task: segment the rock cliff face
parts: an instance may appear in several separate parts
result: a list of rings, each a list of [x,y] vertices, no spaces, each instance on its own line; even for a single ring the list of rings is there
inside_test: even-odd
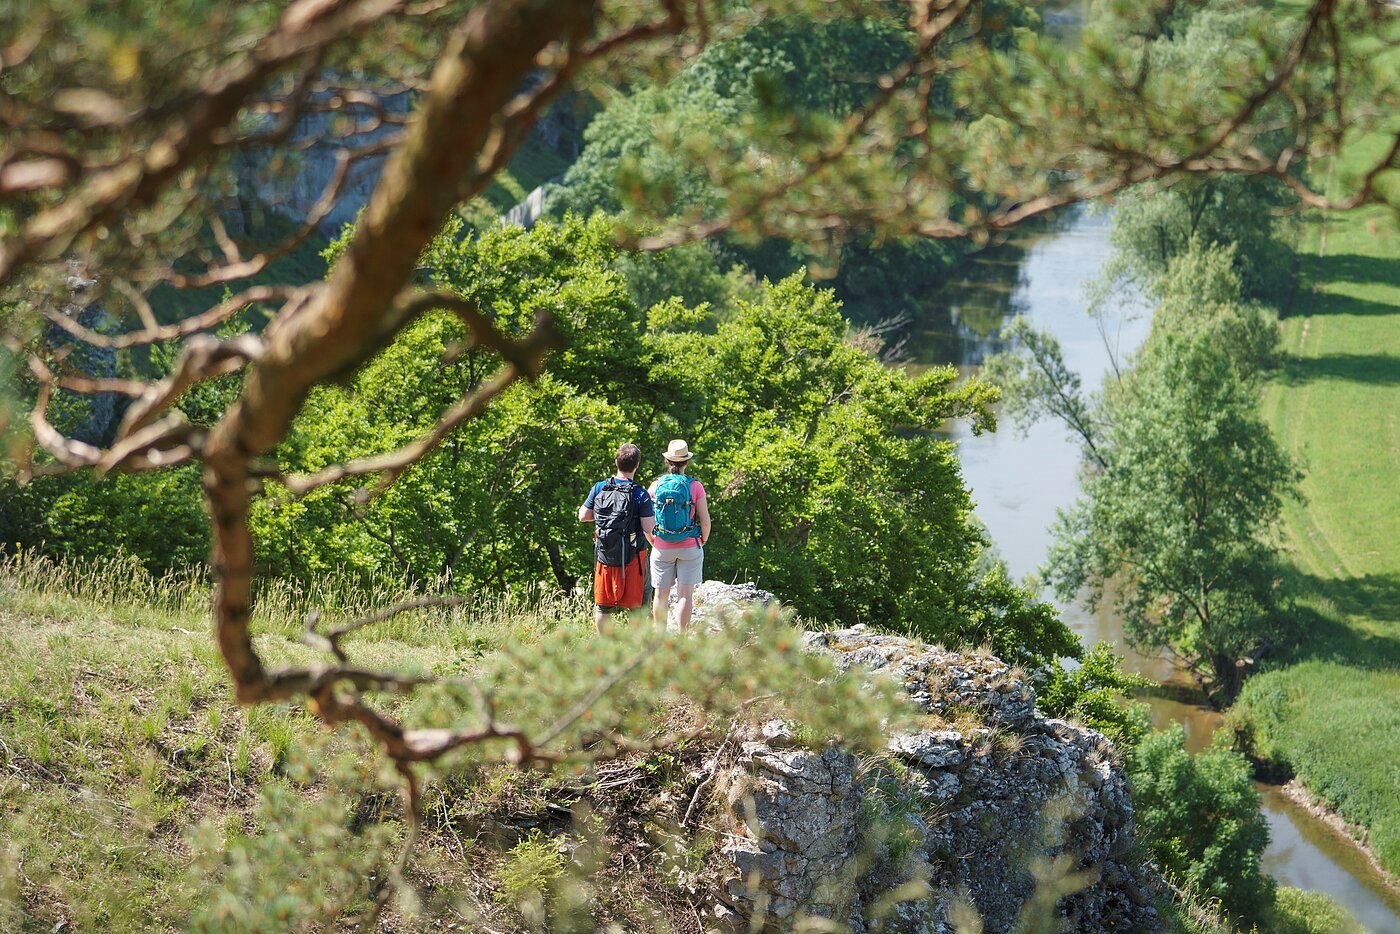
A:
[[[93,445],[102,446],[111,443],[120,413],[118,394],[109,392],[79,396],[60,393],[56,404],[51,407],[49,414],[63,431],[72,438]],[[117,351],[109,347],[97,347],[75,339],[56,324],[47,329],[45,341],[51,349],[69,351],[63,361],[66,367],[88,377],[111,378],[118,375]],[[83,327],[103,333],[114,333],[117,324],[101,303],[92,301],[91,290],[98,280],[86,276],[78,264],[70,262],[68,282],[72,300],[63,309],[64,315]]]
[[[740,738],[715,781],[729,832],[720,849],[730,871],[720,907],[747,919],[759,915],[779,928],[802,927],[804,918],[826,918],[840,929],[914,932],[1007,931],[1030,911],[1056,916],[1059,929],[1078,931],[1155,931],[1163,927],[1152,904],[1156,880],[1134,853],[1133,810],[1124,772],[1112,746],[1099,732],[1039,714],[1027,679],[992,656],[954,652],[858,628],[807,634],[809,649],[831,654],[843,668],[862,667],[874,677],[894,677],[925,716],[921,728],[891,736],[886,760],[865,763],[833,745],[819,751],[798,748],[785,723],[771,722]],[[697,615],[713,620],[726,608],[773,598],[753,587],[706,583],[698,593]]]
[[[413,96],[407,91],[378,97],[374,106],[349,104],[339,112],[307,112],[297,119],[288,139],[302,148],[291,161],[270,163],[273,153],[254,149],[240,156],[235,162],[239,193],[236,207],[231,206],[228,219],[235,228],[247,232],[260,225],[259,213],[265,206],[298,224],[305,222],[336,174],[342,149],[354,149],[380,142],[400,132],[400,127],[384,124],[366,132],[351,133],[342,138],[334,132],[339,122],[349,120],[362,125],[374,124],[377,107],[398,118],[409,113]],[[377,155],[360,160],[351,167],[340,194],[318,225],[323,233],[332,237],[364,207],[382,172],[385,156]],[[329,91],[312,96],[317,102],[329,96]]]
[[[226,219],[234,229],[248,234],[263,223],[261,212],[269,208],[298,225],[306,221],[336,175],[342,152],[380,143],[402,131],[397,125],[377,125],[377,110],[402,119],[414,105],[413,93],[405,91],[377,96],[372,104],[347,104],[336,112],[310,112],[298,117],[288,139],[300,148],[292,160],[274,159],[270,151],[252,150],[235,159],[239,196],[226,208]],[[344,225],[354,220],[376,187],[387,157],[378,155],[362,159],[351,166],[340,194],[318,225],[326,236],[336,236]],[[577,157],[584,121],[580,114],[580,105],[570,97],[550,107],[531,129],[530,137],[543,145],[569,158]],[[530,194],[537,204],[521,203],[525,210],[516,220],[527,217],[531,223],[541,212],[545,193],[543,186]],[[338,125],[347,120],[373,129],[337,135]],[[329,91],[312,96],[317,103],[331,96]]]

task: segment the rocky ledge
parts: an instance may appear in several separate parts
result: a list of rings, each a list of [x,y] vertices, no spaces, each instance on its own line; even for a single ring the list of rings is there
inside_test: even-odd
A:
[[[809,649],[832,654],[843,668],[862,667],[873,677],[894,677],[924,714],[922,727],[890,736],[887,757],[863,762],[833,744],[817,751],[799,746],[785,723],[757,724],[733,743],[713,783],[727,834],[719,847],[729,874],[714,911],[751,924],[756,918],[778,929],[926,932],[1036,930],[1155,931],[1163,928],[1152,901],[1160,882],[1134,851],[1133,810],[1124,770],[1111,743],[1099,732],[1036,712],[1034,691],[1024,676],[990,655],[951,651],[857,627],[806,635]],[[696,615],[714,620],[726,610],[774,599],[755,587],[706,582]]]

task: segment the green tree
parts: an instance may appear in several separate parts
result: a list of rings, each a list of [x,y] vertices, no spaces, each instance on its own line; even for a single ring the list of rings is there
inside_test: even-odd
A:
[[[1225,349],[1242,380],[1253,383],[1282,363],[1277,315],[1271,307],[1247,299],[1244,281],[1235,261],[1237,250],[1233,245],[1211,246],[1193,239],[1180,254],[1174,256],[1162,274],[1149,281],[1149,295],[1156,300],[1148,346],[1163,339],[1162,334],[1191,334],[1193,340],[1211,342]]]
[[[1116,200],[1111,238],[1116,253],[1104,269],[1105,280],[1140,287],[1166,272],[1172,260],[1196,240],[1208,246],[1232,247],[1235,264],[1249,296],[1281,302],[1292,288],[1297,199],[1283,184],[1267,179],[1216,178],[1185,181],[1168,187],[1148,186],[1132,190]]]
[[[1229,247],[1246,297],[1283,301],[1292,286],[1299,196],[1280,179],[1267,177],[1215,176],[1152,182],[1130,189],[1115,199],[1111,241],[1115,250],[1102,275],[1106,282],[1143,289],[1166,272],[1173,259],[1196,241],[1208,248]],[[1145,49],[1150,60],[1179,84],[1179,93],[1189,97],[1217,85],[1246,65],[1254,35],[1277,35],[1289,27],[1272,9],[1249,5],[1210,3],[1198,7],[1178,6],[1168,24]],[[1266,129],[1257,144],[1269,157],[1278,158],[1296,142],[1290,134]],[[1261,125],[1280,126],[1287,123],[1283,100],[1266,102],[1253,119]]]
[[[541,306],[551,308],[571,344],[536,383],[513,385],[487,410],[447,438],[380,495],[367,499],[356,482],[329,485],[300,497],[273,494],[258,506],[255,523],[261,557],[281,573],[311,578],[341,568],[366,578],[386,572],[416,584],[450,580],[456,588],[489,582],[497,587],[550,583],[568,590],[592,567],[587,536],[571,518],[589,485],[603,471],[620,438],[635,437],[641,415],[658,407],[668,381],[651,379],[651,352],[643,340],[642,315],[629,296],[606,220],[570,218],[562,224],[540,224],[530,231],[498,227],[484,234],[462,237],[459,223],[450,224],[423,255],[432,280],[469,301],[494,308],[498,328],[525,331]],[[442,411],[497,376],[498,362],[472,343],[461,319],[441,311],[423,317],[403,330],[392,345],[361,367],[345,385],[317,389],[278,454],[283,470],[305,473],[408,442],[431,429]]]
[[[880,19],[827,22],[793,16],[760,25],[708,48],[681,76],[663,86],[646,86],[614,100],[587,128],[585,148],[549,199],[552,213],[603,211],[641,217],[692,211],[712,217],[724,204],[715,181],[687,153],[697,146],[732,137],[734,126],[798,138],[836,117],[846,117],[868,101],[875,90],[877,76],[907,55],[912,36],[896,22]],[[922,295],[941,281],[970,247],[967,243],[913,238],[879,238],[863,233],[821,247],[772,238],[728,237],[710,244],[706,254],[686,250],[670,264],[686,274],[671,293],[724,306],[729,292],[716,284],[735,265],[776,281],[803,267],[820,268],[853,320],[871,323],[914,311]],[[1019,4],[998,5],[997,15],[1008,28],[1032,15]],[[646,290],[648,264],[640,264],[638,290],[652,302],[666,296]]]
[[[1100,642],[1085,654],[1079,665],[1071,667],[1055,666],[1036,685],[1038,707],[1054,717],[1071,718],[1107,735],[1121,752],[1131,750],[1150,728],[1150,708],[1144,703],[1123,701],[1124,696],[1152,684],[1145,677],[1122,670],[1122,657],[1114,652],[1108,643]]]
[[[1002,389],[1005,399],[1002,414],[1023,430],[1043,417],[1060,420],[1082,448],[1085,461],[1100,469],[1108,465],[1100,448],[1105,413],[1095,400],[1084,397],[1081,377],[1066,364],[1058,339],[1051,334],[1037,330],[1025,317],[1017,315],[1001,329],[1000,338],[1016,349],[988,357],[982,371],[983,378]]]
[[[110,560],[124,553],[134,557],[153,574],[207,562],[210,540],[207,516],[201,501],[199,471],[185,468],[173,471],[148,474],[121,474],[101,481],[86,475],[43,476],[22,487],[8,483],[0,487],[0,541],[7,552],[17,547],[54,557],[84,560]]]
[[[1254,790],[1250,765],[1245,757],[1224,747],[1214,747],[1194,757],[1186,751],[1184,728],[1178,723],[1170,729],[1145,736],[1129,754],[1128,761],[1136,824],[1150,852],[1165,871],[1206,898],[1218,898],[1227,912],[1244,923],[1262,920],[1274,901],[1275,884],[1259,864],[1269,839],[1268,825],[1260,810],[1258,793]]]
[[[1086,472],[1081,500],[1059,516],[1047,574],[1064,600],[1083,593],[1092,605],[1109,595],[1124,617],[1127,634],[1138,644],[1171,649],[1204,681],[1217,702],[1232,700],[1242,682],[1243,666],[1259,647],[1282,636],[1278,566],[1270,537],[1284,499],[1295,494],[1299,471],[1275,441],[1258,411],[1261,370],[1278,341],[1261,308],[1216,299],[1239,287],[1224,258],[1192,253],[1176,261],[1154,287],[1161,300],[1147,341],[1131,370],[1104,396],[1099,469]]]
[[[937,368],[915,376],[882,365],[869,346],[852,337],[832,292],[813,289],[799,273],[766,288],[760,302],[740,302],[712,334],[662,331],[653,336],[663,371],[679,374],[686,387],[670,402],[666,427],[692,438],[704,457],[697,469],[715,490],[717,518],[709,560],[721,575],[752,574],[811,618],[863,622],[963,644],[990,643],[1012,661],[1038,664],[1078,652],[1078,643],[1049,607],[1035,602],[987,557],[987,541],[974,521],[953,446],[936,431],[949,418],[971,418],[977,431],[990,426],[991,389],[978,381],[959,382],[954,368]]]

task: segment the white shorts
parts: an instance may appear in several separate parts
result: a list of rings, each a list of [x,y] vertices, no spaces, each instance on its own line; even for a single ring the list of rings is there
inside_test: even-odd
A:
[[[653,588],[662,590],[669,589],[676,584],[699,585],[703,580],[703,548],[698,545],[684,548],[670,549],[652,548],[650,562]]]

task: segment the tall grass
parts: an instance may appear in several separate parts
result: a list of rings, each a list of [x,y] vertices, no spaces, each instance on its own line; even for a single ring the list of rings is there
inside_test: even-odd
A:
[[[31,552],[0,558],[0,758],[0,930],[53,929],[61,920],[76,930],[183,929],[197,911],[256,909],[265,894],[270,912],[288,873],[302,865],[319,866],[316,884],[364,899],[369,870],[398,824],[385,816],[360,827],[346,817],[387,794],[375,776],[375,759],[348,733],[328,735],[305,710],[286,704],[243,709],[235,704],[209,627],[213,585],[207,567],[152,574],[130,556],[104,561],[55,561]],[[449,669],[507,643],[526,643],[553,629],[589,630],[588,603],[540,589],[480,597],[460,606],[420,609],[364,628],[346,641],[356,663],[413,673]],[[318,656],[297,640],[313,608],[331,625],[428,592],[387,578],[362,589],[346,574],[308,584],[270,579],[258,582],[253,623],[258,647],[270,664],[308,663]],[[281,854],[302,848],[260,888],[239,876],[239,853]],[[444,861],[448,853],[429,841],[426,859]],[[324,848],[308,842],[328,833],[340,835]],[[225,929],[282,929],[276,926],[234,925]],[[393,711],[406,699],[380,698]],[[227,901],[243,888],[260,894]]]
[[[32,551],[22,551],[0,557],[0,585],[13,598],[20,595],[80,602],[102,607],[137,605],[176,617],[187,618],[209,612],[210,594],[206,569],[199,565],[168,571],[158,576],[149,572],[137,558],[127,555],[109,560],[77,561],[57,561]]]
[[[146,625],[161,621],[190,628],[207,626],[211,617],[213,586],[208,568],[198,565],[152,574],[136,558],[124,555],[108,560],[57,561],[33,552],[21,552],[0,557],[0,587],[11,605],[33,614],[62,618],[100,613],[119,623]],[[509,639],[529,642],[563,624],[577,624],[588,618],[591,605],[583,592],[568,596],[554,588],[539,586],[468,595],[464,603],[411,610],[362,628],[346,641],[396,641],[417,645],[485,652]],[[255,631],[295,638],[314,611],[325,625],[366,616],[413,598],[450,594],[445,581],[414,587],[395,576],[383,573],[366,582],[359,576],[331,574],[309,583],[277,578],[261,578],[255,585],[252,622]]]

